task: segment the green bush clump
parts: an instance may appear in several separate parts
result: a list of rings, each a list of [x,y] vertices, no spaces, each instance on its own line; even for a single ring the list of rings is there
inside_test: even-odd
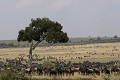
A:
[[[0,80],[30,80],[26,77],[25,76],[25,75],[21,73],[16,72],[11,70],[3,70],[5,71],[0,71]]]

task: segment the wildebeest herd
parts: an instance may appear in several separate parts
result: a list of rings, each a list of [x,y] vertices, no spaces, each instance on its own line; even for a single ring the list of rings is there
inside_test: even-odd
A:
[[[17,61],[12,61],[14,62],[9,61],[7,64],[1,63],[0,64],[0,69],[1,71],[5,69],[10,69],[14,71],[21,72],[22,72],[28,75],[39,75],[43,76],[41,75],[48,76],[74,76],[75,73],[77,73],[81,75],[92,75],[94,74],[100,76],[102,74],[106,74],[110,75],[112,73],[120,73],[120,66],[116,65],[119,64],[120,64],[120,61],[111,61],[106,63],[94,62],[85,61],[82,63],[73,63],[69,61],[68,63],[62,62],[50,62],[55,65],[53,66],[48,67],[41,64],[33,64],[35,65],[30,68],[27,67],[27,65],[25,65]]]
[[[109,75],[114,72],[116,72],[120,73],[120,66],[114,65],[120,63],[119,61],[113,61],[105,63],[95,62],[96,63],[92,62],[86,61],[82,63],[74,63],[68,62],[67,64],[63,62],[54,62],[55,66],[53,67],[48,68],[46,67],[41,66],[43,65],[39,66],[41,65],[37,66],[32,66],[34,67],[30,68],[25,69],[25,72],[28,74],[37,74],[42,75],[57,76],[65,76],[65,75],[67,76],[72,75],[73,77],[75,73],[78,73],[84,75],[96,74],[97,75],[103,74],[107,74]],[[115,66],[112,66],[113,65]]]

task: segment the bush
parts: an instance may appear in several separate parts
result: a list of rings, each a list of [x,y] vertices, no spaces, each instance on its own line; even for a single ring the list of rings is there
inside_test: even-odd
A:
[[[14,71],[10,70],[3,70],[5,71],[1,71],[0,74],[0,80],[30,80],[26,77],[25,76],[25,75],[21,73],[18,73]]]

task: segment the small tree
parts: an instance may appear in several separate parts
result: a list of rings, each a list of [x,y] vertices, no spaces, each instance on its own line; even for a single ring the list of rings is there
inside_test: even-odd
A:
[[[118,38],[117,34],[116,36],[115,34],[114,38]]]
[[[96,38],[98,39],[96,40],[101,41],[101,38],[99,37]]]
[[[19,31],[19,34],[17,40],[20,41],[27,41],[31,43],[30,49],[29,52],[29,57],[28,66],[31,67],[32,61],[32,50],[34,50],[40,42],[44,41],[44,40],[49,43],[64,43],[68,41],[69,39],[67,35],[68,34],[62,31],[62,27],[60,23],[52,21],[48,18],[37,18],[35,19],[31,19],[31,22],[28,27],[24,28],[26,29],[24,31],[23,29]],[[33,44],[33,41],[36,41],[36,44]]]

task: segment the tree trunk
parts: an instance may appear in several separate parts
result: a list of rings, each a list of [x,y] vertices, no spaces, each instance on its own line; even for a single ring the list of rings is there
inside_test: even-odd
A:
[[[28,67],[32,67],[32,58],[33,60],[32,54],[32,50],[34,50],[40,42],[39,40],[34,46],[32,41],[29,52],[28,65]]]
[[[33,48],[32,50],[33,46],[33,41],[30,47],[29,54],[28,63],[28,67],[31,67],[32,65],[32,52]]]

